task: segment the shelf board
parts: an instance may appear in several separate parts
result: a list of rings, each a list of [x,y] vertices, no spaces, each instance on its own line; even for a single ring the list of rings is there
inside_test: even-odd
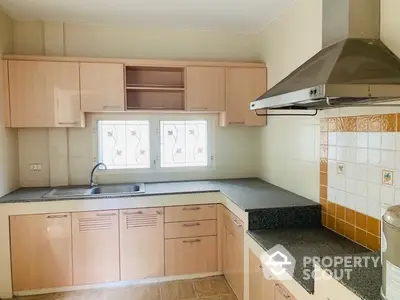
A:
[[[125,89],[129,90],[148,91],[183,91],[185,90],[184,87],[180,87],[162,86],[134,86],[130,85],[125,87],[127,88]]]

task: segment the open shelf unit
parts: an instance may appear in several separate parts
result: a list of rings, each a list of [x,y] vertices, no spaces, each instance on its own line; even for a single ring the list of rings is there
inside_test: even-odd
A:
[[[184,68],[156,67],[138,67],[126,66],[126,88],[127,110],[184,110],[185,98],[184,73]]]

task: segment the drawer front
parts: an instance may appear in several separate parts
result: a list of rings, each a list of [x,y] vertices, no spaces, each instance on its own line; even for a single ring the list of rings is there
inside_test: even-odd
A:
[[[217,235],[217,225],[216,220],[207,220],[203,221],[191,221],[183,222],[165,223],[165,239],[176,238],[193,237],[208,236],[212,236]]]
[[[199,237],[193,238],[173,239],[165,240],[165,272],[166,276],[189,274],[196,274],[210,272],[217,272],[217,236],[211,236],[209,237]]]
[[[242,221],[232,213],[229,211],[227,209],[223,215],[223,219],[224,225],[229,232],[236,237],[242,237],[244,234],[244,225]]]
[[[165,222],[181,222],[185,221],[206,220],[216,220],[217,214],[216,205],[192,205],[188,206],[165,207]]]

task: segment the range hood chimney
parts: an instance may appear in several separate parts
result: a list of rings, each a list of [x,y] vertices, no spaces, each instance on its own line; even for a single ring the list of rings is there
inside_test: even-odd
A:
[[[380,105],[384,102],[400,98],[400,61],[380,40],[380,0],[322,0],[323,5],[322,44],[323,49],[264,94],[249,105],[251,110],[266,109],[311,109],[318,110],[337,107],[360,105]]]

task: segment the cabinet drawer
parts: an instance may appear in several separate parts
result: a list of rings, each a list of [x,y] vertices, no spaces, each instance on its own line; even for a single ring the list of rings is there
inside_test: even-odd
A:
[[[210,236],[217,235],[217,227],[216,220],[207,220],[203,221],[191,221],[185,222],[165,223],[165,239],[174,238],[194,237],[205,236]]]
[[[232,213],[228,210],[225,210],[225,211],[223,215],[223,221],[225,226],[230,233],[236,237],[241,236],[243,236],[244,232],[244,225],[242,221]]]
[[[215,220],[217,215],[216,205],[192,205],[188,206],[165,207],[165,222],[181,222],[185,221],[204,220]]]
[[[200,273],[213,272],[217,271],[217,240],[216,236],[212,236],[208,237],[185,238],[181,239],[170,239],[165,241],[165,270],[166,276],[189,274],[196,274]]]

